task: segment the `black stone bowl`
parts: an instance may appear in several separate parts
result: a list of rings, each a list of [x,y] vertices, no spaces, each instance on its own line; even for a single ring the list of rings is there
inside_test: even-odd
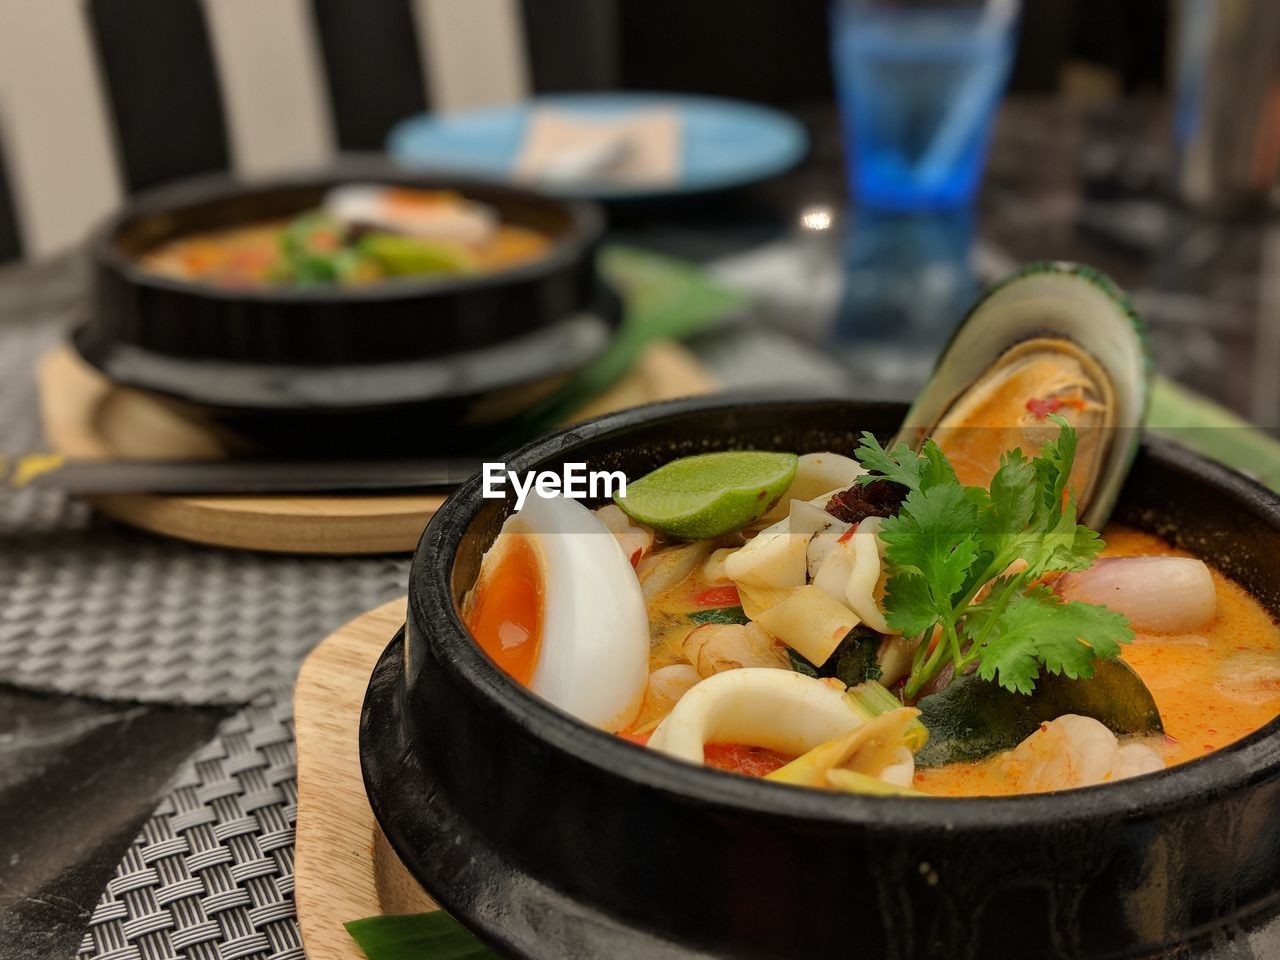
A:
[[[564,202],[511,186],[406,172],[382,162],[352,158],[322,173],[248,185],[222,175],[183,182],[139,197],[102,229],[90,245],[95,269],[95,303],[83,337],[96,346],[121,345],[180,360],[319,366],[402,362],[494,346],[594,309],[600,290],[593,257],[603,231],[603,214],[592,204]],[[163,242],[198,231],[287,218],[318,206],[325,191],[334,186],[357,181],[451,190],[496,208],[504,221],[536,230],[552,238],[551,248],[537,260],[495,272],[460,278],[400,278],[356,288],[328,287],[233,290],[154,274],[141,266],[137,256]]]
[[[361,752],[368,795],[380,825],[409,869],[447,909],[504,953],[523,957],[948,958],[1275,957],[1280,882],[1280,722],[1200,760],[1118,784],[1046,795],[993,799],[873,798],[792,788],[683,764],[578,723],[506,678],[476,646],[458,618],[458,606],[511,504],[482,498],[475,479],[460,488],[429,524],[413,560],[406,631],[389,646],[370,681],[361,724]],[[755,402],[715,399],[661,405],[609,416],[531,444],[510,456],[510,469],[554,469],[567,459],[638,476],[675,457],[705,450],[758,447],[804,451],[852,449],[859,430],[891,435],[905,411],[896,405],[814,400]],[[1274,613],[1280,612],[1280,498],[1240,475],[1169,444],[1148,443],[1139,454],[1118,508],[1118,519],[1167,537],[1234,576]]]

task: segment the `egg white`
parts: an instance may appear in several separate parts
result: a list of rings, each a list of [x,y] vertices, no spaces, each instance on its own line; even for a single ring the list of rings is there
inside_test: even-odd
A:
[[[423,238],[471,244],[480,244],[490,237],[497,225],[497,213],[488,206],[471,201],[427,207],[421,210],[410,209],[387,202],[387,194],[391,188],[368,184],[351,184],[332,188],[322,201],[325,212],[342,223],[369,227]]]
[[[627,728],[639,711],[647,685],[650,643],[647,611],[636,574],[615,537],[602,522],[577,500],[533,497],[504,524],[503,533],[524,533],[535,549],[543,581],[543,615],[540,650],[530,684],[531,690],[579,719],[613,732]]]

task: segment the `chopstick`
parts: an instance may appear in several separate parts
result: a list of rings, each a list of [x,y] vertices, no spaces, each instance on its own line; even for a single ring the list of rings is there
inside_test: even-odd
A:
[[[75,494],[314,494],[449,491],[480,470],[481,460],[472,457],[332,460],[260,459],[230,460],[80,459],[51,454],[29,454],[14,458],[0,458],[0,477],[9,489],[27,488],[52,489]]]

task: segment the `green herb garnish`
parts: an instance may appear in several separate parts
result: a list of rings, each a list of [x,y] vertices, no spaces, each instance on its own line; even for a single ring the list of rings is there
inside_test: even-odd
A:
[[[693,611],[687,614],[688,618],[695,623],[701,625],[710,623],[721,624],[738,624],[743,625],[751,622],[741,606],[733,606]]]
[[[1052,416],[1061,432],[1032,460],[1016,449],[1004,454],[988,490],[962,485],[936,442],[927,440],[918,455],[902,444],[887,452],[870,433],[864,433],[856,457],[872,473],[858,481],[864,483],[884,478],[904,485],[909,492],[898,515],[885,520],[880,530],[890,568],[885,599],[887,622],[908,636],[923,636],[904,691],[910,699],[949,661],[958,675],[976,663],[978,676],[1018,693],[1031,694],[1041,670],[1073,678],[1092,677],[1096,660],[1114,658],[1133,635],[1124,616],[1097,605],[1063,601],[1037,581],[1048,572],[1085,570],[1104,547],[1097,533],[1077,523],[1076,504],[1068,484],[1077,444],[1077,433],[1063,418]]]

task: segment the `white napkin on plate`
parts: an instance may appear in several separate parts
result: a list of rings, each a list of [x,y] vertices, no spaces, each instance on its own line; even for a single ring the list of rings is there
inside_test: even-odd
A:
[[[649,187],[669,186],[678,179],[680,171],[681,133],[680,119],[676,111],[664,108],[642,109],[611,117],[594,117],[571,113],[551,107],[536,107],[530,113],[522,145],[513,168],[513,176],[526,182],[569,185],[599,183]]]

